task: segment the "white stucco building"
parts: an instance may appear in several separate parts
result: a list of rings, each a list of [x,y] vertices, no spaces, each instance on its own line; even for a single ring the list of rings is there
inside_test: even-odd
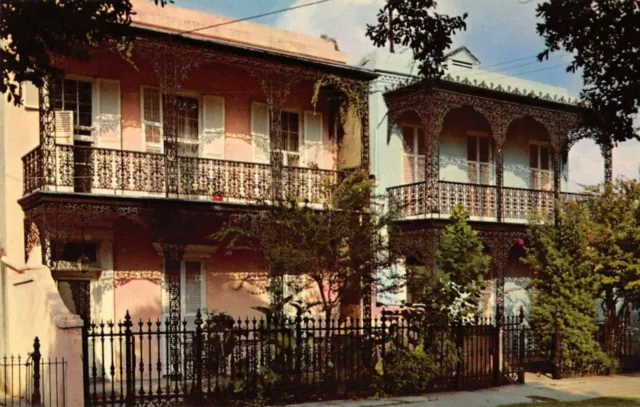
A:
[[[418,241],[425,259],[432,259],[440,234],[453,207],[461,203],[469,212],[473,227],[478,230],[492,258],[492,277],[497,288],[486,298],[488,315],[495,309],[496,295],[500,304],[503,294],[506,316],[518,312],[521,305],[529,306],[529,297],[526,288],[531,271],[519,263],[527,218],[534,211],[550,212],[555,198],[577,199],[578,195],[566,194],[569,174],[566,160],[568,149],[567,134],[580,121],[580,110],[565,89],[482,69],[480,61],[464,46],[448,53],[445,77],[429,86],[415,80],[418,66],[409,52],[395,54],[381,48],[366,56],[360,64],[380,75],[372,82],[370,101],[371,151],[371,172],[375,175],[379,193],[388,193],[402,208],[401,226]],[[397,303],[407,299],[405,292],[377,299],[384,303]]]

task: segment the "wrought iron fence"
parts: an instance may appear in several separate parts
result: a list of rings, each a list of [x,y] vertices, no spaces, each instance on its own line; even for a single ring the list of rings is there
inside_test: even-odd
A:
[[[271,166],[267,164],[181,156],[177,156],[177,170],[175,174],[167,170],[167,156],[163,154],[68,145],[55,145],[55,185],[45,185],[43,174],[43,159],[40,146],[23,156],[24,182],[24,193],[27,194],[48,187],[54,187],[61,191],[88,193],[135,193],[164,196],[168,194],[168,185],[177,185],[177,197],[219,200],[252,200],[269,198],[273,182]],[[283,170],[283,194],[288,198],[315,203],[325,203],[330,199],[333,189],[341,176],[339,171],[309,168],[285,166]],[[176,181],[168,178],[177,177]]]
[[[434,361],[436,374],[430,385],[432,391],[477,388],[525,380],[519,362],[524,358],[522,346],[511,346],[512,338],[520,338],[522,324],[515,320],[509,329],[496,327],[489,320],[477,319],[466,325],[454,326],[433,326],[395,316],[376,319],[321,319],[298,316],[290,318],[239,319],[218,315],[201,316],[199,312],[196,320],[176,326],[167,321],[141,321],[134,323],[128,315],[119,323],[92,323],[83,329],[85,405],[141,405],[150,403],[207,404],[255,397],[259,394],[270,399],[282,400],[324,399],[368,394],[385,380],[376,366],[396,349],[412,349],[421,344]],[[451,359],[451,350],[460,357]]]
[[[626,317],[615,323],[608,323],[606,319],[597,321],[597,330],[595,334],[595,339],[610,356],[618,360],[620,371],[625,372],[636,371],[640,371],[640,317]]]
[[[25,358],[19,355],[4,356],[0,361],[0,406],[12,407],[17,406],[66,407],[67,386],[66,378],[67,362],[62,358],[45,358],[40,353],[39,339],[35,337],[33,352]]]
[[[455,206],[461,203],[472,217],[489,218],[497,218],[497,187],[493,185],[487,185],[441,181],[439,181],[436,197],[437,205],[433,206],[437,210],[429,209],[426,200],[426,183],[421,182],[393,187],[388,189],[389,197],[400,207],[403,218],[430,215],[449,215]],[[554,209],[554,196],[553,191],[506,187],[503,187],[503,219],[510,221],[517,221],[526,220],[530,214],[538,212],[549,215]],[[589,194],[562,193],[560,199],[584,201],[588,200]]]
[[[542,330],[533,326],[527,326],[522,331],[525,349],[523,366],[529,371],[550,374],[557,379],[573,374],[563,367],[561,353],[563,337],[563,333],[556,319],[554,326],[546,330]],[[610,356],[618,361],[619,371],[623,372],[640,371],[640,319],[627,318],[609,325],[605,319],[596,321],[597,328],[594,334],[594,338],[599,344]]]

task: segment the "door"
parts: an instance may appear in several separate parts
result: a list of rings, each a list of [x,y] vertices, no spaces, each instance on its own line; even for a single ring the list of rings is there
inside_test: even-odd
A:
[[[491,161],[491,146],[489,136],[484,134],[467,134],[467,163],[468,183],[473,184],[470,188],[470,201],[468,205],[468,211],[471,216],[491,216],[494,200],[493,188],[484,187],[490,185],[492,180]]]
[[[549,146],[544,144],[531,143],[529,147],[530,175],[530,189],[538,191],[552,191],[551,178],[551,171],[550,167],[551,163]],[[547,211],[553,209],[553,194],[549,192],[537,192],[532,194],[533,200],[531,209],[536,210]]]

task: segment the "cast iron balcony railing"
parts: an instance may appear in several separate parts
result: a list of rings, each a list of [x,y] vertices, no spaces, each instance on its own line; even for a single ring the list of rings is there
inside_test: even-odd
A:
[[[493,185],[485,185],[443,181],[439,181],[435,198],[437,203],[433,205],[427,201],[425,188],[426,184],[421,182],[393,187],[388,189],[390,197],[399,207],[403,218],[450,215],[455,205],[462,204],[472,218],[494,220],[498,219],[497,187]],[[554,206],[554,192],[547,190],[536,190],[520,188],[503,187],[503,219],[507,222],[520,222],[526,220],[531,213],[552,213]],[[561,199],[584,201],[588,199],[589,194],[561,193]]]
[[[167,196],[177,198],[210,199],[216,201],[230,200],[245,201],[269,198],[273,184],[271,166],[268,164],[177,156],[177,193],[167,193],[168,187],[167,156],[163,154],[67,145],[55,145],[55,184],[46,183],[43,154],[40,145],[23,157],[24,195],[40,190],[52,190],[62,192],[156,196]],[[285,197],[315,204],[325,203],[330,199],[334,186],[338,183],[341,173],[337,171],[309,168],[284,166],[282,177],[282,193]]]

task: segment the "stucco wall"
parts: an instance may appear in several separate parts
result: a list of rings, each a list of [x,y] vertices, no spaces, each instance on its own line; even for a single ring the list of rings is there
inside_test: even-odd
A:
[[[266,98],[257,79],[241,69],[221,64],[206,64],[190,70],[181,88],[180,92],[186,95],[200,97],[205,94],[224,97],[225,101],[225,160],[253,161],[253,153],[251,131],[251,102],[265,102]],[[141,120],[141,86],[160,86],[156,74],[149,61],[134,55],[133,64],[129,63],[109,52],[97,52],[90,63],[81,63],[77,61],[65,61],[62,65],[69,76],[92,78],[112,79],[120,81],[121,105],[121,124],[122,134],[121,145],[111,143],[102,147],[139,151],[145,151],[144,137]],[[283,109],[299,113],[301,134],[304,135],[304,112],[315,110],[312,103],[313,91],[313,82],[304,82],[292,86]],[[335,138],[329,138],[328,113],[326,101],[319,101],[316,111],[322,114],[322,130],[323,140],[321,161],[316,164],[325,169],[334,169],[337,164],[337,147]]]

